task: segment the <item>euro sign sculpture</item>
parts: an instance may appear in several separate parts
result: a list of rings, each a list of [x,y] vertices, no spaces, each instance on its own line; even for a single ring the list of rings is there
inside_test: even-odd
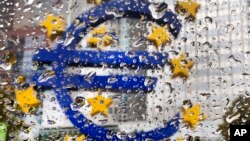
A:
[[[38,72],[34,75],[33,80],[38,88],[49,88],[54,90],[57,99],[61,107],[68,118],[77,129],[82,133],[97,141],[112,140],[126,140],[131,141],[138,140],[142,141],[147,139],[160,140],[169,137],[178,131],[179,125],[179,114],[172,118],[164,127],[160,127],[152,131],[134,133],[134,136],[125,135],[121,138],[114,132],[112,132],[102,126],[96,125],[88,120],[82,113],[71,109],[71,104],[73,101],[69,94],[70,90],[67,86],[69,85],[75,89],[96,90],[101,90],[118,92],[135,93],[142,92],[147,93],[153,90],[156,85],[157,78],[153,77],[141,76],[117,75],[113,76],[92,76],[91,81],[85,80],[86,76],[68,74],[64,72],[68,66],[77,64],[78,65],[99,67],[103,64],[116,68],[120,67],[124,64],[131,69],[139,67],[143,69],[155,68],[158,66],[164,66],[168,61],[168,53],[151,53],[144,51],[127,52],[111,51],[76,51],[74,48],[79,42],[83,35],[86,35],[90,28],[96,27],[108,20],[125,17],[140,19],[142,15],[146,20],[154,22],[160,25],[169,25],[169,30],[175,38],[177,37],[180,31],[182,26],[176,15],[169,10],[165,10],[160,18],[155,18],[149,7],[153,5],[157,7],[156,12],[161,11],[168,6],[164,3],[155,4],[142,0],[112,0],[87,11],[76,18],[81,24],[76,25],[72,23],[64,34],[64,42],[58,44],[55,50],[40,49],[33,57],[33,61],[51,64],[55,77],[52,78],[45,81],[39,81],[39,78],[42,74]],[[117,81],[108,84],[108,78],[115,78]],[[146,85],[144,81],[150,79],[151,83]],[[80,58],[76,63],[74,58]],[[118,16],[113,13],[119,13]],[[110,10],[113,12],[106,12]],[[142,56],[145,59],[141,59]]]

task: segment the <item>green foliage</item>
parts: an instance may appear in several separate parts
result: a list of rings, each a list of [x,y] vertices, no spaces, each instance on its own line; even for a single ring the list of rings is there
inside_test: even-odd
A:
[[[7,140],[14,139],[16,134],[21,130],[23,124],[22,119],[22,115],[21,111],[17,108],[17,102],[15,101],[15,97],[13,91],[11,90],[6,91],[0,90],[0,123],[4,123],[7,124]]]

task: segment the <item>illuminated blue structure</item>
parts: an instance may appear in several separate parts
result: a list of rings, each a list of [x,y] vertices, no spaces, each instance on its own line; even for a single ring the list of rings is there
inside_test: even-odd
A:
[[[81,24],[75,25],[73,22],[64,34],[64,42],[59,44],[55,50],[50,50],[42,49],[34,56],[33,61],[51,64],[55,73],[55,77],[42,82],[38,78],[43,74],[39,73],[34,75],[33,80],[37,87],[50,88],[54,90],[58,101],[61,107],[74,126],[78,128],[83,133],[93,139],[98,141],[109,140],[140,140],[138,141],[149,139],[158,140],[169,137],[177,131],[179,127],[179,113],[163,127],[151,131],[135,133],[134,137],[130,136],[118,137],[117,134],[110,131],[102,127],[91,123],[81,112],[72,110],[70,105],[73,101],[69,94],[70,89],[67,86],[74,89],[99,90],[99,89],[109,91],[132,93],[137,92],[147,93],[153,90],[158,79],[154,77],[121,75],[107,76],[92,76],[90,80],[86,80],[86,76],[66,74],[64,69],[72,65],[92,66],[97,67],[104,64],[110,67],[124,67],[120,64],[125,64],[129,68],[134,69],[139,67],[143,69],[155,68],[159,66],[163,66],[167,63],[168,57],[168,53],[150,53],[141,51],[135,52],[102,51],[75,51],[74,48],[83,36],[81,35],[86,35],[91,27],[95,27],[108,20],[121,17],[140,18],[144,16],[145,20],[153,21],[161,25],[170,25],[169,30],[175,38],[180,31],[181,25],[175,14],[168,10],[166,10],[161,18],[157,19],[154,18],[149,8],[153,4],[144,0],[112,0],[88,11],[79,16],[77,19]],[[156,11],[162,11],[168,4],[162,3],[160,4],[154,4],[158,7]],[[118,81],[110,83],[107,81],[112,78]],[[80,58],[76,63],[73,58]],[[150,81],[150,83],[145,84],[145,81]]]

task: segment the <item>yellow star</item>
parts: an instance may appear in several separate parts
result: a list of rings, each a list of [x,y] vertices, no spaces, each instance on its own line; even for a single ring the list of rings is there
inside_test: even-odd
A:
[[[46,20],[41,23],[41,26],[44,26],[46,28],[47,36],[52,39],[55,37],[52,35],[61,34],[65,29],[66,23],[64,19],[63,18],[59,16],[55,16],[51,14],[49,14],[46,19]]]
[[[77,140],[78,141],[83,141],[85,139],[85,135],[82,135],[78,137]]]
[[[88,42],[88,44],[92,47],[97,47],[100,40],[99,38],[94,37],[90,37],[87,42]]]
[[[173,71],[173,77],[179,76],[184,77],[186,77],[186,79],[189,75],[189,71],[192,67],[193,66],[193,62],[191,61],[187,61],[185,56],[186,55],[182,53],[179,58],[175,58],[170,60],[170,64],[171,64],[173,68],[172,73]]]
[[[108,116],[108,112],[107,109],[110,104],[112,104],[112,99],[108,98],[106,98],[98,94],[95,98],[91,98],[87,99],[88,103],[92,106],[91,116],[93,116],[97,114],[97,113],[101,113],[105,116],[107,117]]]
[[[27,81],[26,80],[25,76],[21,75],[17,76],[16,82],[18,83],[16,84],[23,84]]]
[[[114,42],[112,37],[110,35],[106,34],[107,35],[103,36],[102,41],[102,45],[107,46],[111,45],[112,43],[113,45],[113,41]]]
[[[196,14],[197,14],[199,7],[200,9],[200,4],[195,2],[192,1],[194,0],[188,0],[188,2],[180,1],[177,2],[176,8],[178,13],[180,14],[184,14],[186,12],[188,13],[188,17],[192,17],[190,18],[194,19],[196,18]]]
[[[166,28],[164,27],[157,26],[153,26],[152,33],[146,38],[150,41],[152,41],[158,48],[161,45],[171,42],[171,38],[167,31],[166,32]]]
[[[17,61],[17,59],[15,55],[16,54],[10,53],[8,50],[3,56],[2,60],[4,63],[12,65],[16,63]]]
[[[103,34],[107,32],[107,30],[106,26],[100,26],[102,27],[95,28],[93,29],[92,34],[94,35],[98,35]]]
[[[192,108],[184,109],[184,111],[183,118],[184,122],[188,123],[191,128],[195,128],[197,126],[198,122],[206,119],[207,117],[205,115],[201,114],[200,107],[200,106],[201,105],[197,104],[191,107]]]
[[[88,39],[87,43],[92,47],[97,47],[102,50],[105,48],[98,46],[101,45],[103,46],[106,47],[114,43],[114,42],[113,38],[109,35],[107,34],[107,30],[106,26],[102,26],[98,28],[94,28],[92,32],[93,36]],[[101,37],[97,37],[100,35],[105,35]]]
[[[182,137],[179,137],[175,140],[178,141],[182,141]]]
[[[87,0],[88,3],[92,3],[94,1],[95,4],[98,5],[102,3],[102,0]]]
[[[85,139],[85,135],[81,135],[75,139],[77,140],[75,141],[83,141]],[[71,141],[72,139],[72,137],[67,134],[66,134],[64,138],[65,141]]]
[[[65,141],[70,141],[70,137],[67,133],[64,138]]]
[[[40,105],[40,103],[39,99],[37,99],[35,95],[36,95],[36,91],[34,91],[33,87],[30,87],[24,90],[15,90],[16,98],[17,101],[21,108],[21,109],[24,113],[28,113],[29,112],[31,108],[36,107]]]

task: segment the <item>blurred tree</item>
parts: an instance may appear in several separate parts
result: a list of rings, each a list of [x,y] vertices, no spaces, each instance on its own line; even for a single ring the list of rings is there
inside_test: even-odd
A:
[[[228,108],[223,117],[223,124],[219,125],[219,129],[224,138],[224,140],[226,140],[228,141],[230,136],[229,137],[229,133],[230,125],[242,125],[249,124],[250,122],[250,98],[248,97],[243,96],[239,96],[236,100],[233,101],[231,107]]]
[[[7,140],[14,140],[16,134],[18,134],[20,130],[21,131],[23,123],[22,119],[22,115],[21,111],[17,108],[17,102],[15,101],[13,88],[10,87],[0,88],[0,123],[8,124],[7,125]]]

